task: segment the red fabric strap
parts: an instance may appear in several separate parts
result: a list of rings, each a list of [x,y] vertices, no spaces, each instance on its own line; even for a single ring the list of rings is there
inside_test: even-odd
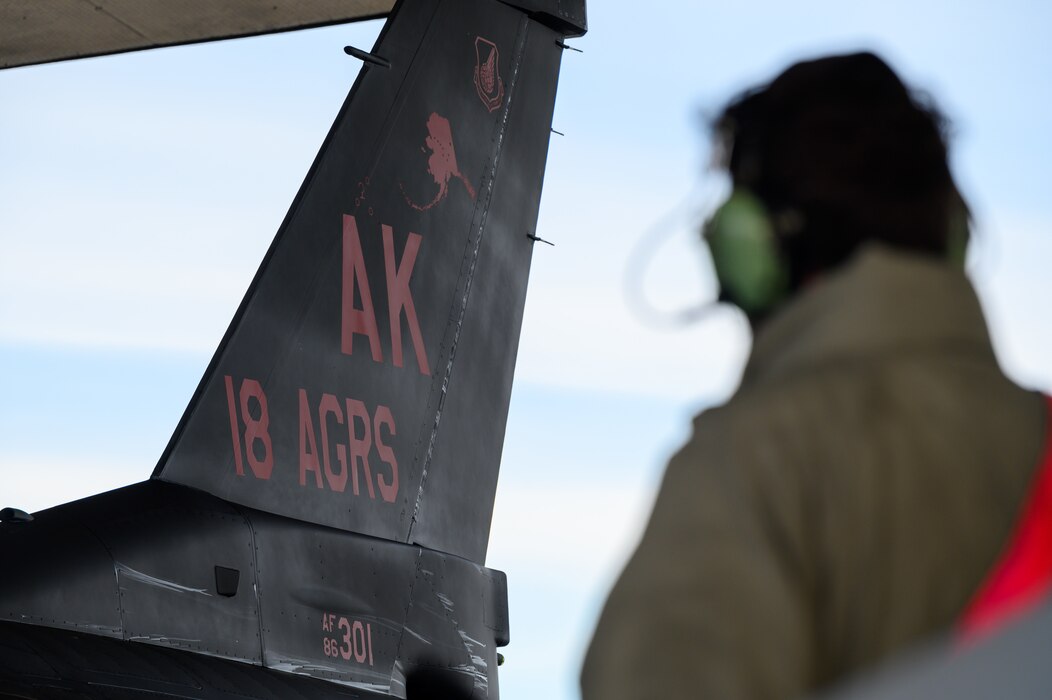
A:
[[[1028,610],[1052,588],[1052,398],[1046,397],[1049,424],[1043,458],[1012,534],[995,565],[988,574],[981,587],[960,618],[960,631],[965,640],[980,636]]]

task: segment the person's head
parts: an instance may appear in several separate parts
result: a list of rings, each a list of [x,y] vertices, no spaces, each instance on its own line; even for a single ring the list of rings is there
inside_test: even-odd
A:
[[[731,198],[705,227],[725,298],[740,304],[755,321],[813,279],[846,262],[862,244],[872,241],[934,257],[961,259],[967,239],[967,209],[949,172],[943,120],[935,109],[913,94],[881,59],[869,52],[796,63],[767,85],[745,92],[726,107],[712,126],[722,166],[728,170],[735,188]],[[770,260],[757,260],[755,244],[766,237],[772,240]],[[741,292],[726,277],[744,276],[746,286],[760,279],[759,287]],[[722,229],[729,227],[734,232],[729,238]]]

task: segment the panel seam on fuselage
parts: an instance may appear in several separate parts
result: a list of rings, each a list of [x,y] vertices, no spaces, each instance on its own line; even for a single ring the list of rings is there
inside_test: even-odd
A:
[[[486,199],[480,215],[475,240],[469,255],[471,261],[467,272],[454,332],[440,388],[440,392],[420,475],[420,482],[407,537],[407,543],[413,543],[413,532],[417,523],[434,449],[437,439],[440,421],[454,365],[457,348],[465,319],[473,280],[489,213],[497,171],[500,163],[506,130],[515,96],[518,78],[525,50],[530,19],[523,15],[518,34],[511,78],[506,100],[494,139],[496,147],[489,166],[485,185]]]

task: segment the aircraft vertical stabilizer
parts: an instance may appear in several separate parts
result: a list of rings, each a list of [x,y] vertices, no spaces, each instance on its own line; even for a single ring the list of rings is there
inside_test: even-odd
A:
[[[153,476],[199,489],[234,503],[319,524],[398,541],[415,543],[480,562],[484,560],[516,355],[564,35],[573,22],[584,25],[580,3],[527,3],[529,14],[508,4],[479,0],[416,0],[399,4],[352,89]]]

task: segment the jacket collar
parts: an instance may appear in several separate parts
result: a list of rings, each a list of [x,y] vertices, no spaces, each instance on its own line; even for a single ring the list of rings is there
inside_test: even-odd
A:
[[[860,250],[844,268],[828,276],[797,296],[759,327],[742,382],[742,387],[829,362],[938,348],[942,351],[977,353],[996,363],[978,298],[963,271],[935,258],[897,250],[872,243]]]

